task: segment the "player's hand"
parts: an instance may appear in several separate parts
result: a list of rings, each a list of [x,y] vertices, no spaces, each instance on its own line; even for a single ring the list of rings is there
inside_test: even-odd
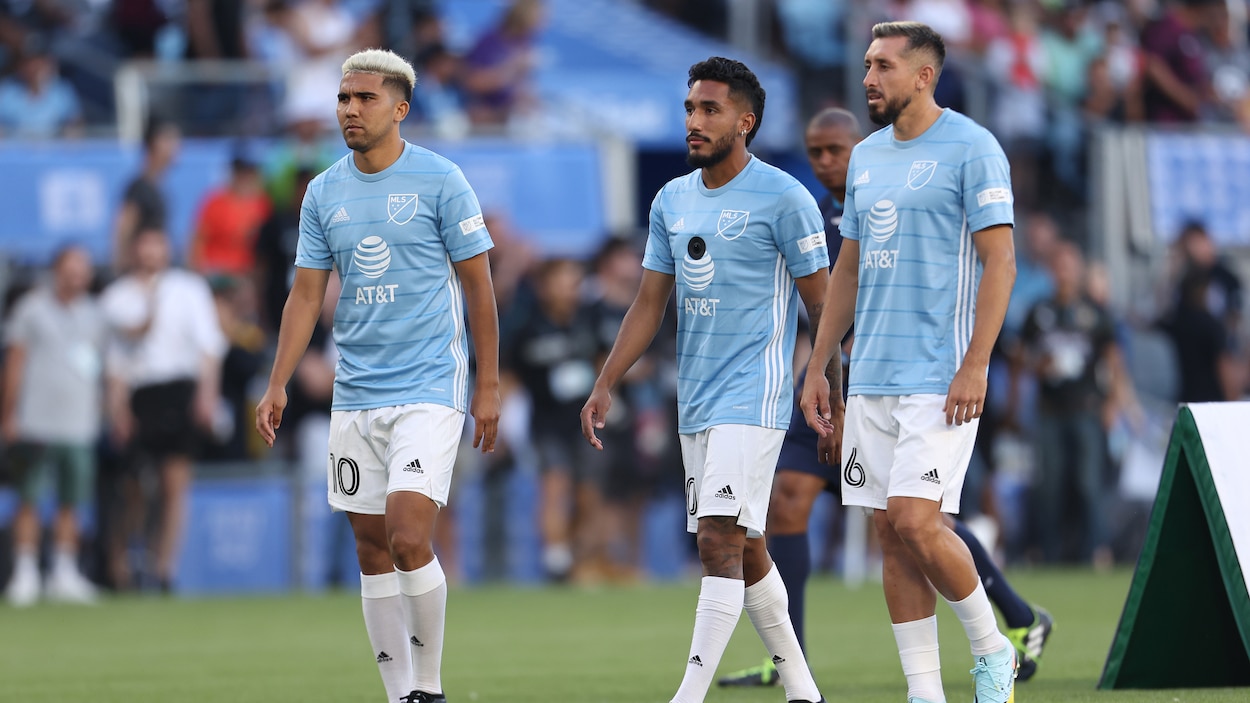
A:
[[[977,368],[964,364],[956,374],[950,385],[944,408],[948,425],[962,425],[980,417],[983,412],[987,388],[987,382],[984,368]]]
[[[192,412],[195,423],[203,430],[210,433],[213,431],[218,404],[218,400],[213,393],[206,391],[197,391],[193,403]]]
[[[828,381],[821,370],[812,371],[809,367],[800,402],[800,406],[808,426],[819,434],[823,438],[829,436],[835,429],[832,424],[833,412],[830,406],[830,387]]]
[[[606,419],[612,403],[611,393],[597,384],[582,410],[580,416],[583,435],[592,446],[599,450],[603,449],[602,441],[595,435],[595,430],[605,428]]]
[[[830,417],[827,419],[833,430],[826,435],[822,435],[817,441],[818,461],[826,465],[836,467],[840,464],[845,414],[845,405],[839,395],[830,406]]]
[[[269,387],[256,408],[256,429],[268,447],[272,448],[276,437],[276,432],[281,426],[283,412],[288,402],[287,394],[284,387]]]
[[[484,453],[494,452],[497,435],[499,420],[501,412],[501,400],[497,383],[493,386],[484,386],[479,384],[475,390],[470,407],[470,411],[475,423],[473,447],[478,448]]]

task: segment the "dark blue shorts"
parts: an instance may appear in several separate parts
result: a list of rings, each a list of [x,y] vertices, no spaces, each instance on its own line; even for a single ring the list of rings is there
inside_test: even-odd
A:
[[[793,410],[791,422],[784,439],[778,462],[777,469],[793,471],[812,475],[822,479],[826,482],[825,490],[840,496],[840,480],[838,467],[821,464],[817,458],[817,444],[820,436],[807,425],[801,410],[796,406]]]

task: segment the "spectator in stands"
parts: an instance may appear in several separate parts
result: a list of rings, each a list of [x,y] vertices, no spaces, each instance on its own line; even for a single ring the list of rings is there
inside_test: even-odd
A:
[[[464,85],[469,118],[476,127],[499,128],[505,126],[515,111],[526,109],[533,100],[531,78],[536,62],[535,38],[544,21],[544,5],[542,0],[512,0],[498,25],[483,34],[466,55]]]
[[[0,83],[0,137],[25,140],[72,136],[80,132],[82,125],[82,113],[78,98],[72,86],[60,76],[55,58],[43,47],[34,44],[18,59],[14,76]]]
[[[111,20],[113,31],[122,48],[123,55],[128,58],[151,58],[156,54],[158,36],[171,20],[166,10],[169,4],[156,0],[112,0]]]
[[[1087,79],[1090,65],[1102,52],[1102,38],[1087,26],[1087,8],[1082,0],[1064,0],[1051,18],[1050,26],[1042,35],[1047,67],[1043,77],[1048,97],[1048,120],[1047,143],[1054,175],[1076,196],[1084,195],[1084,140],[1083,105],[1088,89]]]
[[[419,121],[429,126],[435,135],[447,139],[463,138],[470,130],[470,123],[465,108],[462,80],[462,60],[444,45],[440,43],[426,47],[417,55],[416,66],[420,79],[414,91],[413,113]]]
[[[292,178],[294,189],[285,199],[277,202],[277,206],[261,226],[256,239],[255,255],[257,275],[261,297],[261,318],[263,326],[270,332],[276,332],[294,275],[294,263],[297,250],[300,209],[308,184],[316,174],[315,170],[305,167],[296,171]]]
[[[1104,420],[1105,404],[1120,401],[1114,392],[1123,377],[1121,354],[1109,312],[1089,298],[1084,291],[1085,263],[1077,245],[1064,241],[1057,244],[1049,260],[1055,283],[1054,295],[1034,306],[1026,320],[1011,379],[1013,386],[1025,368],[1039,377],[1038,404],[1034,438],[1038,468],[1031,519],[1045,559],[1049,562],[1059,561],[1064,555],[1065,498],[1070,488],[1075,488],[1084,509],[1082,559],[1101,567],[1110,566],[1112,558],[1103,502],[1104,487],[1108,476]],[[1118,381],[1110,388],[1099,383],[1101,373]]]
[[[1250,133],[1250,47],[1246,46],[1245,24],[1230,21],[1228,6],[1224,4],[1214,4],[1208,11],[1208,20],[1204,31],[1206,65],[1212,94],[1206,117],[1213,121],[1238,124]],[[1239,42],[1238,33],[1242,36]]]
[[[227,348],[207,282],[199,275],[171,267],[171,245],[163,229],[145,228],[133,240],[133,271],[113,282],[103,293],[102,306],[113,335],[108,363],[108,411],[115,437],[132,449],[130,480],[141,485],[137,476],[145,466],[155,466],[159,481],[159,519],[152,551],[151,575],[162,590],[171,588],[186,512],[186,500],[192,478],[192,465],[200,450],[203,434],[211,431],[220,400],[221,361]],[[124,558],[125,543],[134,536],[121,529],[111,531],[121,542],[113,544],[113,583],[123,588],[133,583]],[[144,503],[132,500],[140,494],[132,489],[122,515],[131,527],[143,525]]]
[[[358,46],[357,35],[361,24],[335,0],[305,0],[296,4],[286,3],[287,9],[278,15],[283,22],[282,26],[295,50],[294,64],[289,67],[283,109],[288,118],[314,116],[326,127],[336,127],[335,107],[332,97],[337,94],[343,59]]]
[[[249,10],[250,0],[185,0],[186,59],[193,61],[200,60],[244,60],[249,58],[249,49],[245,33],[245,18]],[[248,90],[248,85],[237,83],[188,83],[183,90],[189,106],[188,130],[198,134],[223,134],[238,131],[244,124]]]
[[[1051,258],[1060,238],[1057,225],[1051,215],[1038,211],[1029,215],[1022,232],[1023,246],[1017,248],[1017,276],[1003,325],[1001,336],[1003,345],[1010,346],[1018,340],[1026,318],[1034,305],[1053,296],[1055,284],[1050,265]]]
[[[779,0],[776,10],[784,49],[796,66],[800,97],[799,114],[814,114],[831,102],[843,102],[847,50],[845,40],[847,7],[845,2],[826,0]]]
[[[1094,121],[1127,122],[1141,122],[1144,118],[1144,107],[1142,101],[1143,80],[1145,60],[1139,44],[1127,25],[1127,20],[1117,6],[1111,5],[1116,9],[1103,12],[1103,51],[1089,66],[1088,87],[1084,103],[1086,118]]]
[[[1047,55],[1037,29],[1036,9],[1031,5],[1017,2],[1010,10],[1010,33],[990,42],[986,50],[985,65],[993,90],[992,131],[999,140],[1010,161],[1014,193],[1017,205],[1026,210],[1035,208],[1038,203],[1038,168],[1047,128],[1047,105],[1043,82],[1047,67]]]
[[[258,164],[248,155],[240,150],[231,161],[229,180],[224,186],[209,193],[202,202],[194,227],[188,255],[188,265],[205,276],[221,275],[237,277],[250,277],[254,274],[255,260],[255,240],[261,224],[268,218],[272,207],[264,190]]]
[[[168,203],[162,184],[162,180],[178,153],[181,140],[180,131],[174,123],[152,120],[147,124],[143,139],[144,156],[140,173],[126,186],[114,226],[112,261],[114,272],[123,273],[129,270],[134,237],[138,231],[148,229],[166,230],[168,226]]]
[[[543,542],[543,565],[549,578],[560,582],[574,576],[598,577],[602,555],[602,463],[589,450],[589,445],[568,431],[571,422],[578,421],[582,397],[588,395],[595,379],[595,364],[598,347],[590,308],[580,298],[585,273],[579,261],[557,258],[542,262],[535,275],[536,304],[501,349],[505,365],[529,394],[532,408],[530,435],[542,475],[540,519]]]
[[[1192,123],[1199,118],[1204,102],[1209,94],[1209,89],[1200,33],[1203,23],[1203,13],[1213,4],[1224,0],[1172,0],[1161,16],[1147,25],[1142,32],[1141,43],[1145,58],[1144,109],[1147,120],[1156,123]]]
[[[54,259],[51,284],[37,287],[18,301],[5,332],[6,352],[0,426],[12,469],[17,469],[20,504],[13,524],[14,570],[5,595],[14,606],[30,605],[40,596],[41,582],[38,565],[40,526],[37,510],[47,481],[54,478],[58,489],[57,511],[52,530],[54,542],[51,570],[43,590],[49,599],[76,602],[92,602],[96,589],[78,570],[80,527],[77,511],[91,499],[95,471],[94,446],[100,427],[102,349],[105,330],[95,301],[88,292],[92,279],[92,263],[85,249],[73,247],[62,250]]]

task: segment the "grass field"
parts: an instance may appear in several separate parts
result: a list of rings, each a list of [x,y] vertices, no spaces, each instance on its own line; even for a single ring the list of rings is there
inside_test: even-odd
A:
[[[208,600],[120,599],[92,608],[43,606],[19,611],[0,607],[0,702],[23,703],[83,700],[95,703],[190,702],[381,702],[384,697],[363,628],[356,594]],[[686,658],[697,585],[690,583],[597,590],[488,588],[452,589],[443,682],[451,702],[664,703],[677,687]],[[1011,575],[1021,592],[1050,608],[1058,624],[1037,677],[1017,689],[1018,703],[1143,701],[1165,703],[1245,701],[1250,695],[1245,689],[1097,692],[1095,688],[1131,577],[1127,571],[1101,575],[1080,571],[1029,571]],[[879,586],[850,589],[828,579],[814,581],[809,592],[809,648],[812,668],[829,702],[902,703],[905,690]],[[951,702],[970,700],[970,661],[962,631],[945,605],[939,605],[946,689]],[[763,651],[745,615],[719,669],[723,672],[760,661]],[[783,692],[776,690],[713,690],[707,700],[737,703],[783,703]]]

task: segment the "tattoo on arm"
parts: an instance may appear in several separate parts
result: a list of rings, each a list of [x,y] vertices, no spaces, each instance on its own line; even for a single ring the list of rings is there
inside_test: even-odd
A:
[[[841,394],[842,386],[842,369],[841,346],[839,345],[826,367],[825,374],[830,386],[831,393]],[[816,340],[821,318],[823,313],[824,304],[823,301],[814,304],[808,310],[810,322],[810,331],[811,341],[814,347]]]

